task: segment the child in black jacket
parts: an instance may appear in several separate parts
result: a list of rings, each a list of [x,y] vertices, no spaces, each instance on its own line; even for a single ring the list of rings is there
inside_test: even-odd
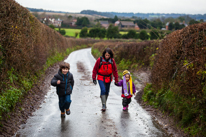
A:
[[[69,72],[70,66],[70,64],[65,62],[60,65],[60,70],[59,68],[58,74],[55,75],[51,81],[51,85],[56,87],[56,91],[59,98],[59,107],[61,111],[61,117],[64,118],[65,118],[65,109],[68,116],[70,113],[70,109],[71,99],[71,95],[74,84],[74,82],[73,75]]]

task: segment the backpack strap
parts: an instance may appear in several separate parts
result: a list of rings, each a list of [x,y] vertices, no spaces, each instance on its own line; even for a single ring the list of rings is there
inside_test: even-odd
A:
[[[100,61],[99,68],[101,68],[102,64],[102,57],[100,57]]]
[[[102,58],[104,57],[100,57],[100,61],[99,68],[101,68],[102,64]],[[111,58],[111,63],[113,68],[113,58]]]

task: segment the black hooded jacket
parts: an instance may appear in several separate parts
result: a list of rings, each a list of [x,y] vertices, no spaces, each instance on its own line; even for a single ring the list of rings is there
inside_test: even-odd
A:
[[[55,75],[51,81],[51,85],[56,87],[56,91],[59,96],[68,95],[72,93],[73,85],[74,87],[74,81],[73,76],[69,71],[66,75],[62,74],[62,73],[59,69],[58,74]],[[61,81],[59,85],[57,85],[57,81],[59,80]]]

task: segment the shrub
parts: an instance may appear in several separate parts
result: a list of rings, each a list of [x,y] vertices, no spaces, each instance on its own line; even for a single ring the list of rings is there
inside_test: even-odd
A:
[[[80,33],[80,37],[83,38],[87,37],[89,35],[87,34],[88,30],[87,27],[85,27],[81,29]]]
[[[139,35],[139,38],[142,40],[146,40],[150,37],[149,36],[145,30],[142,30]]]

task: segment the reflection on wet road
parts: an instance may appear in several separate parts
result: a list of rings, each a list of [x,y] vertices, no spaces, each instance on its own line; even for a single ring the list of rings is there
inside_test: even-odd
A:
[[[16,136],[27,137],[27,136],[36,137],[93,137],[105,137],[109,136],[118,137],[165,137],[168,135],[165,133],[153,123],[151,116],[138,104],[136,102],[133,97],[130,104],[128,112],[123,112],[122,109],[121,88],[114,86],[113,82],[111,85],[110,94],[107,103],[107,111],[103,113],[101,112],[100,91],[99,86],[92,83],[91,75],[95,60],[91,54],[91,48],[76,51],[70,54],[70,56],[64,61],[70,63],[71,68],[70,72],[74,75],[75,83],[73,93],[71,97],[72,101],[71,108],[71,114],[64,119],[60,119],[60,112],[58,106],[58,98],[54,87],[51,88],[46,97],[45,102],[41,106],[34,114],[34,116],[30,117],[25,125],[22,125]]]

